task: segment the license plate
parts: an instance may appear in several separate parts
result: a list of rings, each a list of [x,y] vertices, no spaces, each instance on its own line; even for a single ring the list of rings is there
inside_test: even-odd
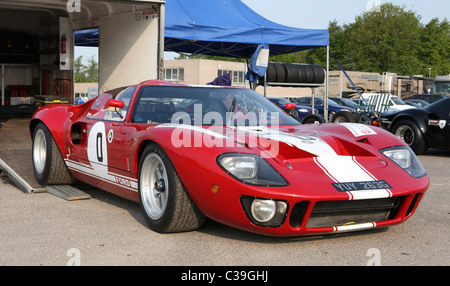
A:
[[[393,187],[389,185],[386,181],[382,180],[377,181],[354,182],[332,183],[332,184],[335,189],[340,192],[355,191],[367,190],[388,189],[392,189]]]

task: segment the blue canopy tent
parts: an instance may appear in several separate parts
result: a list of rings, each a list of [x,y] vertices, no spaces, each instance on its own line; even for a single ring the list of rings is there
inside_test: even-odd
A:
[[[98,29],[86,29],[88,30],[84,30],[76,31],[74,34],[74,40],[75,46],[88,47],[98,47],[99,45],[99,33]]]
[[[288,27],[269,21],[252,10],[239,0],[170,0],[166,2],[165,23],[165,50],[174,52],[196,54],[245,58],[250,58],[259,44],[270,44],[270,55],[276,55],[290,53],[302,50],[320,47],[325,47],[329,45],[329,31],[321,29],[303,29]]]
[[[270,44],[270,55],[276,55],[290,53],[302,50],[320,47],[325,47],[329,45],[329,31],[325,29],[304,29],[288,27],[269,21],[252,10],[239,0],[168,0],[165,6],[165,51],[183,53],[250,58],[259,44]],[[98,46],[98,29],[75,31],[75,46]]]

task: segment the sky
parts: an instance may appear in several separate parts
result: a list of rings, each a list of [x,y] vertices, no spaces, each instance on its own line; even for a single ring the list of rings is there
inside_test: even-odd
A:
[[[450,20],[450,0],[275,0],[242,0],[245,4],[265,18],[276,23],[297,28],[316,29],[327,29],[330,21],[336,20],[339,25],[349,24],[354,22],[356,17],[361,15],[371,9],[376,9],[377,5],[388,3],[403,7],[407,10],[411,10],[421,17],[421,21],[424,25],[434,18],[438,18],[441,22],[445,19]],[[76,57],[82,55],[85,60],[93,55],[98,57],[96,49],[80,48],[76,48]],[[173,59],[174,53],[167,53],[165,59]]]
[[[242,0],[242,2],[267,19],[280,24],[297,28],[318,29],[327,29],[330,21],[337,20],[339,25],[354,23],[355,18],[372,9],[381,4],[391,3],[397,6],[404,7],[407,11],[411,10],[422,17],[422,23],[427,24],[432,18],[439,18],[441,22],[446,18],[450,20],[450,0],[344,0],[279,0],[275,1],[271,0]]]

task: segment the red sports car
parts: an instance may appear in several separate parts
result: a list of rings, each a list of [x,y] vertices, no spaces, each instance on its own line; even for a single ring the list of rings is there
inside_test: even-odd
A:
[[[68,184],[78,180],[139,203],[150,228],[160,233],[188,231],[199,228],[206,218],[237,228],[266,235],[285,236],[352,231],[391,225],[403,222],[413,214],[429,185],[429,180],[425,170],[410,148],[392,134],[379,128],[351,123],[312,125],[301,125],[264,97],[249,89],[230,87],[177,85],[161,81],[147,81],[136,85],[119,88],[103,94],[81,105],[50,105],[40,108],[34,115],[30,123],[35,177],[41,185]]]

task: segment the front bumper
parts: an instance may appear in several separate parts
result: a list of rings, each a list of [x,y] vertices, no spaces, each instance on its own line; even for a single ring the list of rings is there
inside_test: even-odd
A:
[[[312,234],[321,234],[354,231],[388,226],[401,223],[409,218],[415,211],[424,193],[419,191],[403,196],[375,199],[361,200],[329,200],[319,201],[303,199],[296,200],[292,199],[288,201],[288,209],[282,224],[276,227],[265,227],[249,223],[244,229],[248,231],[255,232],[267,235],[280,236],[296,236]],[[246,213],[247,217],[252,214]]]

